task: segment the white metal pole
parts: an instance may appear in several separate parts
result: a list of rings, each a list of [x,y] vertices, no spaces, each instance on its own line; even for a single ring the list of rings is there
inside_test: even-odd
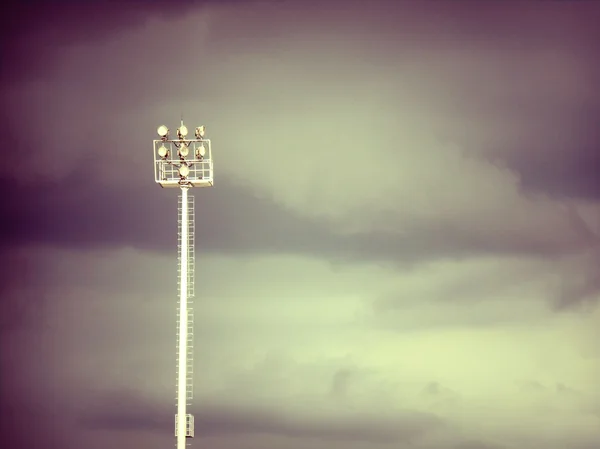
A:
[[[179,319],[179,339],[178,372],[177,411],[178,416],[177,423],[177,449],[185,449],[186,441],[186,425],[187,421],[186,410],[187,399],[186,395],[187,385],[187,298],[188,287],[187,283],[188,279],[188,250],[189,238],[188,233],[189,229],[188,216],[188,186],[183,185],[181,188],[182,201],[181,206],[181,235],[180,276],[180,296]]]

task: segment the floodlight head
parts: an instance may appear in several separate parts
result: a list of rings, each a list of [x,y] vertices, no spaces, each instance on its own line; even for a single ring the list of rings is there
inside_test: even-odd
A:
[[[159,147],[157,152],[159,156],[160,157],[164,159],[167,157],[169,152],[166,146],[164,144]]]
[[[177,132],[179,139],[182,139],[186,137],[188,133],[187,127],[186,126],[182,124],[178,129]]]
[[[161,139],[165,140],[168,138],[169,130],[165,125],[162,125],[158,127],[157,132]]]
[[[186,144],[182,144],[179,149],[179,156],[182,158],[184,158],[188,156],[189,154],[189,148]]]
[[[179,173],[181,178],[184,178],[188,176],[190,171],[188,166],[184,164],[179,169]]]
[[[200,139],[204,137],[205,135],[205,126],[203,125],[201,126],[196,128],[195,132],[196,138]]]
[[[206,149],[204,146],[204,144],[200,144],[196,149],[196,156],[198,159],[202,159],[205,155],[206,153]]]

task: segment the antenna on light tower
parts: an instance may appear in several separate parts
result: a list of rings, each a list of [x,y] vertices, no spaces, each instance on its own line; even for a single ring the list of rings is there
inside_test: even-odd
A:
[[[177,349],[177,374],[176,389],[177,393],[175,423],[176,449],[185,449],[187,438],[194,437],[194,416],[187,413],[187,407],[193,398],[193,308],[194,286],[194,197],[187,191],[192,187],[213,187],[213,165],[210,140],[204,138],[205,126],[196,127],[195,139],[187,139],[188,131],[184,124],[182,115],[181,123],[178,129],[176,139],[169,139],[169,129],[163,125],[158,128],[159,140],[154,140],[154,159],[155,181],[162,187],[180,188],[178,207],[178,275],[179,297],[177,321],[178,328]],[[190,146],[194,150],[190,155]]]

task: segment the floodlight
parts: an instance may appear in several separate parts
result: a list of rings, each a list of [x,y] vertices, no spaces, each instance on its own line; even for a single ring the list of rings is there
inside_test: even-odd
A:
[[[159,156],[160,157],[164,159],[165,158],[166,158],[169,152],[167,148],[164,144],[160,146],[157,152]]]
[[[157,132],[159,136],[163,139],[165,139],[167,138],[169,133],[169,129],[164,125],[162,125],[158,127]]]
[[[196,149],[196,156],[199,160],[200,159],[204,157],[206,153],[206,149],[204,146],[204,144],[200,144]]]
[[[179,168],[179,172],[180,176],[184,178],[188,176],[190,171],[188,166],[187,165],[183,165]]]
[[[182,144],[179,149],[179,156],[183,158],[187,157],[189,154],[189,148],[187,145],[183,144]]]
[[[195,131],[196,138],[200,139],[204,137],[205,135],[205,126],[203,125],[204,126],[197,127]]]
[[[181,139],[186,137],[188,133],[187,127],[186,126],[182,124],[178,129],[177,132],[179,138]]]

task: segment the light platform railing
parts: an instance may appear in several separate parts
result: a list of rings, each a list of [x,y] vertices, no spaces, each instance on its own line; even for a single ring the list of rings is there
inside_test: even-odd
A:
[[[190,140],[153,140],[155,181],[162,187],[179,187],[184,184],[193,187],[209,187],[214,185],[213,174],[213,162],[211,148],[211,143],[209,139],[194,139]],[[187,153],[183,158],[180,154],[182,145],[187,147]]]

